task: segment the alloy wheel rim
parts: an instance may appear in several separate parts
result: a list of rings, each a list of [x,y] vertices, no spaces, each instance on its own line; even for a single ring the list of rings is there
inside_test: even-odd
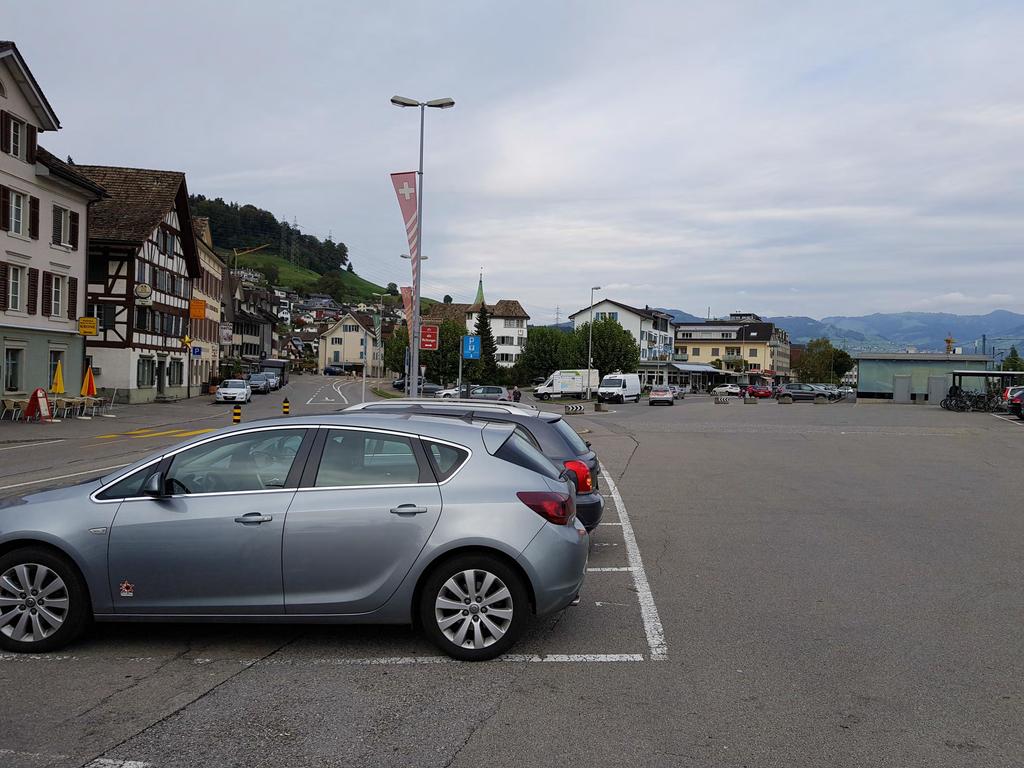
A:
[[[51,636],[61,628],[67,617],[70,604],[67,586],[61,577],[47,566],[36,563],[22,563],[12,567],[0,575],[0,633],[12,640],[29,643],[36,642]]]
[[[504,582],[494,574],[482,569],[469,569],[454,574],[442,586],[435,600],[435,617],[439,628],[448,640],[457,646],[469,649],[480,649],[489,647],[503,638],[511,625],[514,607],[512,596]]]

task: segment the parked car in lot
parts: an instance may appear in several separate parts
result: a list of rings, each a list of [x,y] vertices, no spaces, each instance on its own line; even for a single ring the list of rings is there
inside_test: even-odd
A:
[[[724,395],[739,396],[741,393],[741,388],[735,384],[723,384],[712,389],[712,394],[719,395]]]
[[[779,386],[776,393],[776,399],[781,399],[784,397],[790,397],[795,401],[813,401],[817,398],[821,398],[830,399],[827,392],[813,385],[804,383],[788,383]]]
[[[573,483],[512,425],[483,419],[447,419],[409,414],[367,412],[259,421],[204,435],[98,479],[28,496],[0,508],[0,649],[33,654],[62,648],[85,632],[90,620],[166,621],[170,618],[222,622],[244,617],[246,621],[341,623],[416,623],[439,649],[458,659],[484,660],[507,652],[533,615],[548,615],[573,603],[584,581],[590,539],[576,515]]]
[[[638,374],[629,374],[618,372],[603,376],[598,388],[597,397],[599,402],[613,402],[624,403],[629,400],[639,403],[641,395],[641,387]]]
[[[215,393],[215,402],[240,402],[247,403],[251,400],[252,394],[251,388],[246,381],[238,379],[230,379],[223,381],[219,384]]]
[[[502,401],[511,401],[511,395],[505,387],[501,386],[483,385],[470,389],[469,394],[469,399],[476,399]]]
[[[668,385],[656,384],[651,387],[648,399],[648,403],[652,406],[659,403],[663,404],[674,405],[675,396]]]
[[[562,466],[571,472],[576,491],[576,514],[586,529],[591,532],[601,521],[605,501],[599,490],[600,465],[596,452],[560,415],[511,403],[444,400],[411,399],[374,401],[348,406],[342,413],[356,412],[413,413],[426,415],[489,420],[517,425],[542,453],[557,466]]]
[[[761,399],[766,398],[771,398],[773,394],[773,391],[771,387],[764,385],[750,385],[745,389],[745,393],[747,396]]]
[[[251,390],[255,393],[268,394],[271,390],[271,385],[270,374],[262,373],[254,373],[249,376],[248,380]]]
[[[344,368],[339,365],[326,365],[322,373],[326,376],[339,376],[344,374]]]
[[[1015,416],[1020,419],[1024,419],[1024,409],[1022,409],[1022,403],[1024,403],[1024,387],[1013,387],[1009,393],[1009,398],[1007,402],[1007,409],[1010,414]]]
[[[672,392],[674,399],[685,399],[685,392],[683,388],[673,384],[670,384],[669,387]]]

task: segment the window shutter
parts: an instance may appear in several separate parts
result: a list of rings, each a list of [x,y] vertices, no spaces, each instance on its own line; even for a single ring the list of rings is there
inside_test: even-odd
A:
[[[33,315],[37,314],[38,308],[39,276],[39,269],[33,267],[28,269],[28,294],[26,304],[28,314]]]
[[[53,275],[45,270],[43,273],[42,292],[42,302],[41,315],[45,317],[51,316],[52,304]]]
[[[35,197],[30,197],[29,214],[29,235],[31,239],[39,239],[39,219],[40,213],[39,209],[40,203],[39,198]]]
[[[11,152],[10,141],[10,115],[5,111],[0,111],[0,151],[7,153]]]
[[[51,243],[55,245],[60,245],[61,243],[62,224],[61,219],[61,211],[62,209],[57,206],[53,206],[52,211],[52,232]]]
[[[7,231],[10,225],[10,192],[8,188],[0,185],[0,230]]]
[[[69,276],[68,280],[67,315],[68,319],[73,320],[77,319],[78,278]]]
[[[28,123],[26,127],[26,150],[25,157],[27,162],[33,164],[36,162],[37,139],[37,127]]]
[[[9,297],[8,288],[8,279],[9,273],[8,266],[5,262],[0,262],[0,311],[6,311],[8,308],[8,301]]]
[[[70,233],[69,237],[72,250],[78,250],[79,228],[79,214],[72,210],[69,214],[70,223],[69,228]]]

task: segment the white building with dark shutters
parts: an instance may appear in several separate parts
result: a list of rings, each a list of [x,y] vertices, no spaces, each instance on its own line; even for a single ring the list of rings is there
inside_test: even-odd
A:
[[[88,241],[88,312],[99,319],[99,335],[88,339],[87,352],[93,363],[97,386],[107,397],[115,395],[119,402],[144,402],[182,398],[198,392],[188,382],[189,348],[182,343],[189,329],[189,305],[193,281],[201,277],[200,263],[188,203],[188,193],[183,172],[100,166],[75,165],[74,169],[102,187],[108,196],[92,207]]]
[[[86,262],[85,235],[90,201],[99,199],[104,190],[37,144],[39,133],[59,130],[59,121],[14,43],[0,41],[0,399],[22,399],[38,386],[49,390],[57,365],[61,365],[66,391],[78,395],[83,375],[84,340],[78,333],[78,318],[84,314]]]

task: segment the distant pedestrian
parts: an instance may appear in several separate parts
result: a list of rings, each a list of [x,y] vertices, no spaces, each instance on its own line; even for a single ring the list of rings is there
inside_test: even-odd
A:
[[[518,387],[519,386],[514,386],[513,390],[511,394],[514,403],[519,403],[521,398],[522,394]]]

